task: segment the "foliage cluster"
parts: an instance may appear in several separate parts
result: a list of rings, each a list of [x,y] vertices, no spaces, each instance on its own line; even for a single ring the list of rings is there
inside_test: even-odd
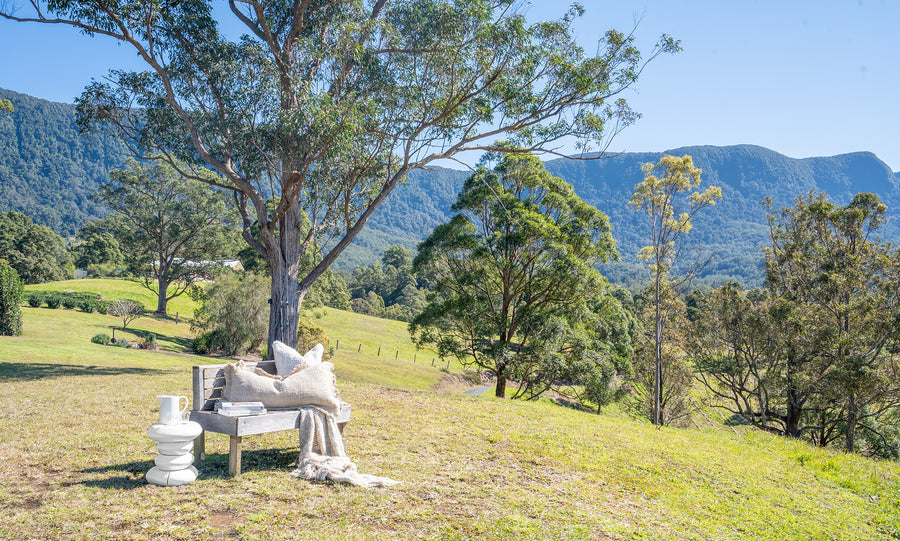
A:
[[[46,226],[37,225],[26,215],[13,211],[0,214],[0,259],[5,259],[11,267],[15,269],[26,285],[64,279],[72,275],[72,266],[71,257],[67,250],[63,239]]]
[[[465,184],[452,210],[458,213],[447,223],[440,226],[421,244],[413,266],[436,284],[425,308],[410,322],[410,331],[418,344],[434,346],[442,357],[448,356],[491,372],[497,379],[495,395],[505,397],[507,377],[517,383],[512,397],[535,398],[563,382],[584,387],[593,402],[602,406],[614,396],[620,374],[627,370],[626,360],[632,339],[618,300],[608,295],[606,282],[593,266],[617,256],[606,215],[580,200],[569,184],[549,174],[537,158],[527,153],[488,156],[485,162],[498,161],[491,170],[482,164]]]
[[[24,284],[17,272],[0,258],[0,336],[16,336],[21,334],[22,330],[21,304]]]
[[[702,382],[718,398],[716,403],[754,426],[791,437],[806,439],[823,447],[841,442],[846,450],[897,458],[900,447],[900,434],[895,428],[900,409],[900,250],[874,237],[885,216],[886,206],[873,194],[859,193],[845,206],[835,205],[823,194],[814,192],[797,199],[794,205],[771,215],[771,245],[766,249],[767,283],[766,291],[746,293],[733,283],[704,295],[689,348]]]
[[[368,266],[359,267],[354,270],[348,284],[351,306],[353,311],[358,313],[408,322],[426,306],[426,292],[432,287],[427,279],[414,271],[412,252],[401,245],[396,244],[384,251],[380,261]]]
[[[269,313],[267,280],[265,276],[249,273],[224,272],[206,287],[195,292],[196,299],[200,304],[191,322],[192,329],[203,332],[194,343],[194,349],[197,353],[220,351],[226,355],[233,356],[257,349],[265,340]]]

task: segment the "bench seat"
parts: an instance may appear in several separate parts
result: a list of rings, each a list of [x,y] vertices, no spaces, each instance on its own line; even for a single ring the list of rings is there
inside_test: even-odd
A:
[[[198,423],[204,430],[194,443],[194,466],[199,467],[205,459],[205,443],[206,431],[229,435],[229,459],[228,472],[230,476],[239,476],[241,472],[241,438],[245,436],[288,430],[299,429],[300,413],[299,409],[285,409],[269,410],[266,414],[250,416],[227,416],[218,414],[215,410],[215,405],[221,398],[225,384],[224,373],[225,364],[194,366],[192,374],[193,392],[192,410],[190,414],[190,420]],[[351,418],[351,410],[349,405],[345,405],[336,420],[341,434]],[[272,374],[276,373],[274,361],[262,361],[257,363],[245,362],[245,366],[260,368]]]

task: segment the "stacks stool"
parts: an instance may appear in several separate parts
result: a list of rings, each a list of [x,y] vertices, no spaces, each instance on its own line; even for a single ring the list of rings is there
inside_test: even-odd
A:
[[[155,465],[145,476],[148,483],[159,486],[179,486],[188,484],[194,481],[198,475],[198,471],[193,465],[193,442],[202,432],[201,424],[191,421],[170,425],[155,423],[147,431],[147,436],[157,443],[157,449],[159,453],[155,460]]]

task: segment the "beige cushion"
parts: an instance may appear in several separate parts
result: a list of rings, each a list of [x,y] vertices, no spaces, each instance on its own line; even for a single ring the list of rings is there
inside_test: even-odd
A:
[[[223,399],[231,402],[256,401],[262,402],[267,409],[290,408],[302,406],[315,406],[331,415],[339,415],[342,404],[335,383],[332,363],[322,362],[317,365],[306,368],[299,367],[287,377],[283,378],[269,374],[262,369],[246,367],[243,362],[227,364],[224,371],[226,383],[223,393]]]
[[[324,345],[318,344],[308,352],[302,355],[296,350],[285,344],[279,341],[273,341],[273,351],[277,376],[286,377],[299,366],[310,367],[321,364],[324,351]]]

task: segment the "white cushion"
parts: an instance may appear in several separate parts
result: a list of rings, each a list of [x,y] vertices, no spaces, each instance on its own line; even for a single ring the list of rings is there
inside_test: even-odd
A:
[[[323,344],[318,344],[308,352],[302,355],[297,351],[289,346],[279,341],[273,341],[273,349],[277,375],[281,377],[286,377],[300,367],[300,369],[307,368],[319,365],[322,361],[324,350]]]

